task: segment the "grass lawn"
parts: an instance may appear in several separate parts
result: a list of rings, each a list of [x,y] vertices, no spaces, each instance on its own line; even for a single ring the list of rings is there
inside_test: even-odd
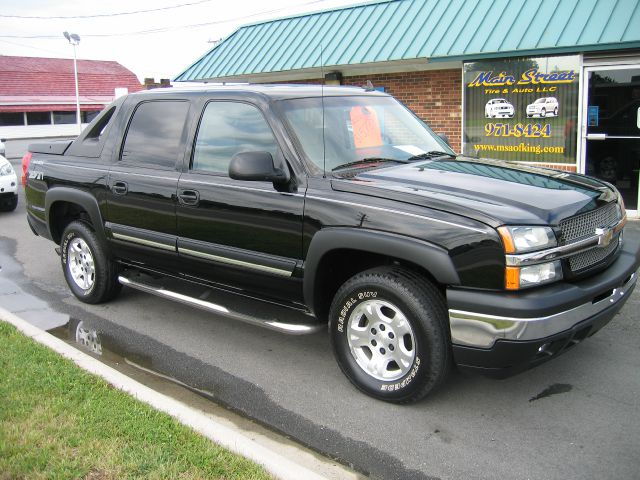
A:
[[[31,478],[82,478],[95,480],[132,478],[205,479],[264,479],[271,478],[261,467],[220,447],[164,414],[115,389],[99,378],[87,373],[49,349],[34,342],[21,334],[12,326],[0,321],[0,479]]]

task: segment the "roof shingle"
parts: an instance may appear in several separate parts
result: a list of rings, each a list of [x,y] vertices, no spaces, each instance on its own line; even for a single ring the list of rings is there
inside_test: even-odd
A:
[[[69,96],[75,100],[75,88],[73,59],[5,56],[0,56],[0,100],[4,97],[26,96],[30,97]],[[126,87],[131,92],[140,91],[143,87],[133,73],[115,61],[77,60],[80,97],[113,97],[115,88],[120,87]]]

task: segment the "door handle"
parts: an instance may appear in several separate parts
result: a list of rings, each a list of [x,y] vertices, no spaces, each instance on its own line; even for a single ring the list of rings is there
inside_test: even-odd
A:
[[[604,133],[591,133],[586,135],[586,139],[589,140],[605,140],[607,137],[608,136]]]
[[[127,194],[128,190],[128,186],[126,182],[121,181],[117,181],[113,183],[112,189],[113,193],[117,195],[123,195]]]
[[[199,192],[194,190],[182,190],[178,195],[179,200],[181,204],[187,205],[191,205],[193,206],[198,205],[199,201]]]

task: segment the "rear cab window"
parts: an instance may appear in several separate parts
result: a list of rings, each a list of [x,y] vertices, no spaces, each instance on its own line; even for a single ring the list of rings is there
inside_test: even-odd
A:
[[[120,161],[124,163],[132,163],[138,166],[173,170],[184,157],[190,105],[188,100],[162,100],[145,101],[138,104],[130,120],[120,153]]]

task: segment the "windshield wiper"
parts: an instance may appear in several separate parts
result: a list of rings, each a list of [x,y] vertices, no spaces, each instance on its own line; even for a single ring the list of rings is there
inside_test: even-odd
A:
[[[430,159],[440,157],[444,157],[457,158],[457,155],[448,152],[440,151],[431,151],[415,155],[409,158],[408,161],[413,161],[426,159]]]
[[[402,163],[408,163],[408,160],[404,160],[381,157],[369,157],[363,159],[351,162],[336,166],[330,171],[335,171],[355,167],[366,164],[375,163],[385,163],[389,162]]]

